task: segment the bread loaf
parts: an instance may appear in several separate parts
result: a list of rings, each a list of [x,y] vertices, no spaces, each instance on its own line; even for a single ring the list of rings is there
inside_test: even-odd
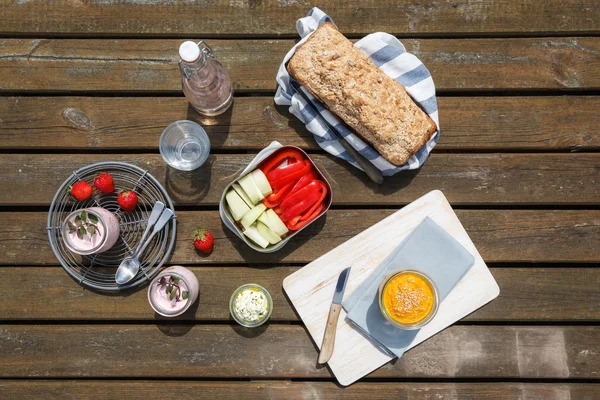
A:
[[[288,72],[293,77],[366,141],[372,145],[383,157],[395,166],[401,166],[432,137],[436,130],[436,126],[429,116],[415,104],[402,85],[389,77],[358,49],[330,23],[325,22],[309,38],[305,43],[299,46],[287,65]]]

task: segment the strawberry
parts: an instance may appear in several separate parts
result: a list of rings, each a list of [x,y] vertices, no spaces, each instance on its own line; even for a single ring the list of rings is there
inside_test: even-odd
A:
[[[71,187],[69,187],[69,191],[72,196],[78,200],[81,201],[87,200],[91,195],[93,190],[91,185],[86,182],[81,181],[76,183]]]
[[[138,203],[138,198],[135,192],[127,190],[123,190],[125,191],[120,192],[118,196],[117,195],[117,200],[121,208],[126,211],[130,212],[134,210]]]
[[[94,186],[101,191],[105,193],[111,193],[115,191],[113,178],[109,173],[105,172],[102,172],[94,181]]]
[[[194,240],[194,244],[195,248],[205,254],[209,254],[212,252],[214,244],[214,239],[213,235],[209,232],[201,228],[197,228],[193,236]]]

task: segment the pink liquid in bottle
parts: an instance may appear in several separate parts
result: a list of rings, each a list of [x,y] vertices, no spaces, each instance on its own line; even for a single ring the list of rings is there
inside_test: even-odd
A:
[[[179,54],[181,59],[179,64],[182,77],[182,85],[183,91],[187,99],[194,108],[200,113],[207,116],[214,116],[224,112],[231,106],[233,99],[233,90],[228,72],[219,62],[212,57],[212,49],[202,41],[197,44],[191,41],[186,41],[179,47]]]

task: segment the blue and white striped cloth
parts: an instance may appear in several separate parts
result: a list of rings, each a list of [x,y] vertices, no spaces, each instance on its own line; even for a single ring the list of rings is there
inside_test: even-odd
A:
[[[439,139],[439,123],[435,87],[429,71],[417,57],[407,52],[401,42],[393,36],[382,32],[371,34],[354,44],[389,76],[407,88],[407,92],[415,101],[436,123],[438,130],[426,144],[412,156],[406,164],[397,167],[387,161],[374,149],[360,138],[351,132],[349,128],[333,114],[323,107],[308,91],[303,91],[312,100],[309,105],[290,85],[291,78],[284,66],[295,52],[296,48],[307,40],[311,33],[326,21],[333,23],[332,19],[315,6],[305,17],[298,20],[296,26],[302,40],[288,52],[279,68],[276,79],[278,84],[275,100],[276,104],[290,106],[289,111],[304,123],[321,148],[335,156],[343,159],[360,169],[358,165],[343,148],[336,137],[322,120],[324,118],[357,150],[368,159],[386,176],[393,175],[403,170],[420,168]]]

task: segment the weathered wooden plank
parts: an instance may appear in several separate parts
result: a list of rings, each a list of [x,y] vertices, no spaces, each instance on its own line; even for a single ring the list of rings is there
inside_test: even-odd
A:
[[[311,150],[320,149],[312,136],[296,118],[287,112],[287,108],[275,106],[271,97],[242,97],[236,98],[231,112],[214,118],[203,117],[191,109],[184,98],[42,97],[0,97],[0,149],[83,149],[156,150],[161,132],[171,122],[183,119],[191,119],[203,125],[210,137],[212,150],[257,150],[273,140]],[[442,131],[442,137],[436,148],[446,150],[583,150],[600,148],[600,133],[594,128],[600,124],[600,96],[520,97],[439,97],[438,102]]]
[[[129,399],[149,400],[170,398],[175,393],[201,393],[204,398],[235,399],[267,399],[284,398],[290,400],[321,399],[333,399],[342,398],[353,400],[392,398],[396,399],[429,400],[433,398],[455,400],[464,398],[486,400],[502,398],[518,399],[545,399],[549,400],[572,399],[592,400],[600,395],[600,384],[562,383],[558,384],[518,383],[424,383],[360,382],[346,388],[342,388],[331,382],[252,381],[254,382],[198,381],[165,380],[161,381],[128,381],[58,380],[1,380],[0,389],[8,398],[32,399],[39,398],[49,400],[91,398],[100,400]]]
[[[148,304],[146,288],[120,295],[101,295],[82,288],[66,274],[61,267],[4,267],[0,268],[0,293],[12,293],[4,299],[4,307],[0,312],[0,320],[155,320],[155,314]],[[500,297],[464,319],[470,321],[600,321],[600,293],[596,290],[600,285],[600,268],[537,268],[491,268],[492,273],[500,287]],[[203,321],[230,320],[229,301],[231,293],[242,284],[253,282],[262,285],[272,294],[274,305],[271,321],[299,321],[298,317],[282,291],[282,282],[284,278],[298,269],[298,267],[249,268],[239,267],[192,267],[200,283],[200,302],[180,319]]]
[[[600,262],[600,210],[457,210],[458,216],[486,262],[548,262],[595,263]],[[325,217],[320,219],[303,231],[282,249],[276,253],[266,254],[255,252],[222,225],[217,211],[178,212],[177,242],[170,263],[186,265],[222,263],[268,264],[279,263],[308,263],[391,214],[395,210],[330,210]],[[47,214],[43,212],[3,212],[0,221],[0,265],[56,265],[56,260],[50,248],[46,234]],[[207,257],[197,255],[190,238],[195,227],[200,225],[210,229],[215,237],[215,251]]]
[[[0,325],[0,341],[3,350],[0,376],[5,378],[28,377],[145,377],[262,378],[298,378],[331,377],[328,369],[316,366],[317,351],[303,327],[295,325],[269,325],[251,331],[236,325],[186,325],[161,324],[153,325]],[[600,362],[597,344],[600,339],[600,331],[597,327],[452,326],[407,353],[402,358],[375,371],[369,377],[486,378],[582,378],[597,379]]]
[[[116,91],[139,92],[181,93],[181,79],[177,66],[177,49],[182,40],[18,39],[2,39],[0,43],[0,91],[73,92],[107,92]],[[410,39],[404,41],[408,51],[414,52],[430,70],[439,92],[461,90],[600,89],[600,37],[572,37],[568,38],[460,39]],[[210,40],[215,55],[230,71],[237,92],[272,92],[275,88],[275,78],[278,67],[284,56],[294,44],[294,40]]]
[[[473,2],[466,0],[444,2],[411,0],[400,2],[389,0],[370,2],[355,0],[341,2],[333,0],[319,1],[280,1],[276,2],[219,0],[198,2],[162,0],[149,2],[105,0],[79,3],[75,6],[65,1],[48,2],[23,0],[14,2],[3,2],[0,8],[0,34],[37,34],[43,32],[55,35],[180,36],[229,36],[244,35],[275,36],[296,36],[295,21],[316,5],[330,14],[342,32],[359,35],[377,31],[386,31],[403,35],[428,34],[505,34],[593,32],[600,32],[600,15],[594,0],[565,1],[551,0],[540,3],[532,0],[484,1]]]
[[[599,178],[600,153],[558,154],[440,154],[433,153],[420,170],[406,171],[387,178],[382,186],[370,182],[365,174],[333,156],[316,154],[312,158],[331,183],[335,205],[391,205],[406,204],[432,190],[441,189],[453,205],[547,205],[600,204]],[[161,182],[177,205],[217,205],[226,186],[252,159],[254,155],[224,154],[211,155],[204,166],[193,172],[183,173],[170,168],[158,154],[76,154],[5,154],[0,159],[0,187],[11,188],[11,191],[0,191],[0,205],[49,205],[57,189],[75,170],[92,163],[111,160],[127,162],[146,169]]]

